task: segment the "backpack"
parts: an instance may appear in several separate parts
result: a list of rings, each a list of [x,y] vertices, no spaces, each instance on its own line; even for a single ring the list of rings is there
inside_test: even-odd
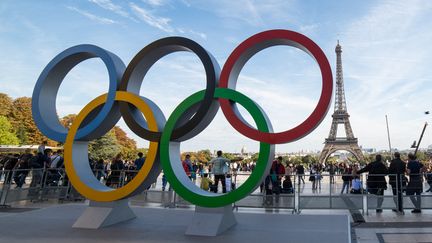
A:
[[[29,163],[31,168],[42,168],[43,166],[43,155],[39,153],[38,154],[34,156],[30,159],[30,163]]]

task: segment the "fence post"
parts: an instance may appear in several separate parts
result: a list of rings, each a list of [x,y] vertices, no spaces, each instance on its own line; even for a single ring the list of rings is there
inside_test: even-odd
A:
[[[365,182],[365,177],[366,179],[366,183],[363,183],[363,185],[366,185],[366,194],[363,194],[363,201],[362,199],[363,205],[363,215],[365,211],[367,216],[368,214],[369,216],[368,211],[368,194],[367,179],[367,175],[363,174],[362,175],[362,182]]]
[[[300,214],[300,206],[299,208],[300,200],[300,175],[296,174],[298,175],[295,175],[294,180],[296,182],[297,179],[298,181],[297,186],[297,190],[294,191],[294,211],[298,214]],[[297,183],[293,183],[295,184]]]
[[[7,179],[9,178],[9,173],[11,173],[11,171],[8,171],[4,170],[6,171],[4,180],[3,185],[3,186],[0,199],[0,207],[9,207],[9,205],[6,205],[6,201],[7,197],[10,187],[10,183],[7,183]]]
[[[237,170],[234,174],[234,185],[236,190],[238,188],[237,183],[237,179],[236,181],[237,177]],[[238,207],[236,206],[236,202],[233,203],[233,208],[237,210],[235,211],[238,211]]]
[[[332,206],[332,187],[331,178],[330,180],[331,176],[329,176],[329,198],[330,202],[329,200],[330,209],[334,208]]]

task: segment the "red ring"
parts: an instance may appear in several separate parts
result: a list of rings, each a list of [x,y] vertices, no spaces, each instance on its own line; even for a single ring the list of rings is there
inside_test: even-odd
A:
[[[245,136],[255,140],[272,144],[278,144],[292,142],[305,136],[314,130],[321,122],[324,118],[330,106],[333,88],[333,81],[331,68],[326,56],[317,44],[307,37],[299,33],[287,30],[270,30],[253,35],[240,44],[231,54],[225,64],[221,72],[219,87],[224,88],[234,88],[237,77],[230,82],[230,75],[234,66],[243,56],[249,50],[255,48],[259,48],[259,45],[269,41],[286,40],[293,42],[299,48],[306,52],[314,58],[318,64],[320,68],[322,79],[322,90],[320,98],[316,107],[312,113],[299,125],[291,129],[277,133],[268,133],[259,131],[245,124],[236,114],[233,109],[233,104],[229,100],[225,99],[219,98],[220,105],[225,116],[229,122],[237,131]]]

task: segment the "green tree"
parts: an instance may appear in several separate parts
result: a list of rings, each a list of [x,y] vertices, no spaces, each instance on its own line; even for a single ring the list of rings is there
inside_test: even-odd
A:
[[[327,162],[325,163],[330,164],[337,164],[338,161],[336,157],[332,156],[331,156],[327,158]]]
[[[251,157],[252,161],[256,162],[257,160],[258,162],[259,154],[260,153],[254,153]]]
[[[11,124],[6,117],[2,116],[0,116],[0,144],[5,145],[15,145],[19,144],[19,140],[13,132]]]
[[[89,149],[90,157],[94,160],[102,159],[106,160],[110,160],[114,158],[115,156],[121,152],[121,147],[118,143],[116,139],[115,135],[113,131],[111,131],[99,138],[90,142],[89,145]]]
[[[235,158],[235,156],[230,153],[223,153],[222,157],[226,158],[230,160],[236,159]]]
[[[314,164],[318,162],[316,161],[318,161],[316,157],[311,155],[305,155],[307,156],[303,156],[301,159],[302,163],[305,164],[309,165],[310,164]]]
[[[144,157],[146,157],[148,152],[148,148],[138,148],[136,151],[136,153],[141,152],[143,153]]]
[[[25,127],[21,126],[19,126],[16,132],[16,135],[20,142],[20,144],[27,144],[28,142],[28,135],[26,130]]]
[[[295,157],[291,157],[289,161],[291,163],[294,165],[302,164],[302,158],[299,156],[293,156]]]
[[[211,160],[211,154],[210,150],[206,149],[208,150],[201,150],[197,152],[196,156],[198,161],[201,162],[206,163]]]
[[[425,162],[429,160],[429,156],[424,152],[422,151],[418,151],[416,155],[417,159],[421,162]]]

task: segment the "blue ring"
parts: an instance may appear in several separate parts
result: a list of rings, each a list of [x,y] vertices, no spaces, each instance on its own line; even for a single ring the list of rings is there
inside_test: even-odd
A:
[[[89,122],[80,127],[76,135],[76,140],[90,140],[95,138],[103,132],[100,127],[107,118],[116,123],[120,118],[121,114],[115,104],[115,95],[125,68],[124,64],[118,56],[97,46],[85,44],[75,46],[67,49],[59,54],[51,60],[41,73],[37,81],[33,92],[32,101],[32,112],[34,121],[36,125],[44,135],[53,140],[61,142],[65,141],[68,131],[60,122],[57,116],[56,105],[56,98],[60,85],[69,71],[78,64],[83,61],[92,58],[98,57],[103,61],[108,71],[109,77],[109,88],[107,93],[108,97],[105,103]]]

